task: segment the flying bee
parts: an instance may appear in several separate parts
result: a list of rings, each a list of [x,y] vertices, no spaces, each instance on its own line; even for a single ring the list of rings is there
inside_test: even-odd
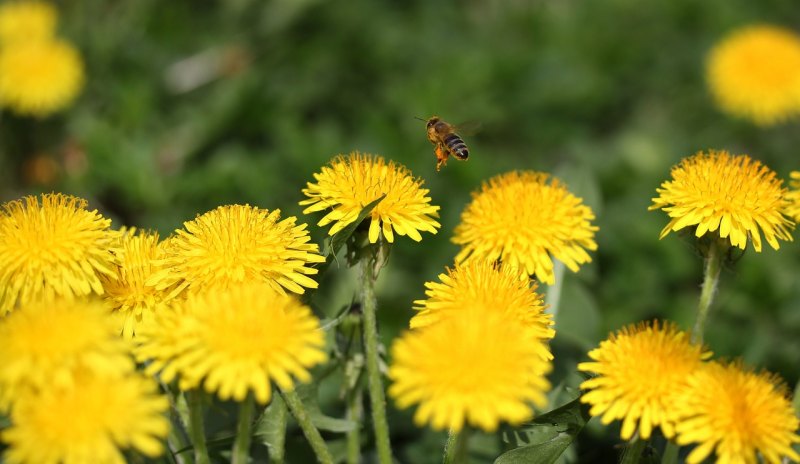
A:
[[[457,126],[452,125],[442,120],[437,116],[433,116],[426,121],[427,134],[428,140],[435,146],[434,150],[437,160],[436,170],[439,171],[442,165],[446,165],[447,160],[451,155],[460,160],[466,160],[469,156],[469,151],[467,146],[458,134],[456,134]]]

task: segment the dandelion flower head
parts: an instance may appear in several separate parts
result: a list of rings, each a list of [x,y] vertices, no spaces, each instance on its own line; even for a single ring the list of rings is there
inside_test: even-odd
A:
[[[676,425],[677,441],[679,445],[698,444],[687,457],[687,463],[694,464],[702,462],[715,450],[717,462],[730,463],[755,464],[761,462],[780,464],[784,456],[795,462],[800,461],[800,456],[791,446],[800,442],[800,438],[797,434],[798,419],[788,398],[788,390],[781,379],[766,372],[756,373],[743,367],[740,362],[724,363],[710,362],[689,376],[687,384],[680,391],[673,405],[675,412],[680,419]]]
[[[414,178],[406,168],[393,162],[387,163],[382,157],[355,152],[347,156],[338,156],[314,176],[317,183],[309,182],[303,192],[309,198],[299,203],[306,206],[304,214],[331,209],[317,224],[322,227],[333,223],[328,235],[334,235],[356,220],[365,206],[385,195],[369,215],[369,241],[374,244],[381,234],[389,242],[393,242],[395,233],[402,236],[406,235],[416,241],[423,239],[420,232],[425,231],[435,234],[440,225],[434,218],[438,217],[439,206],[432,206],[428,190],[422,188],[422,181]]]
[[[526,274],[548,284],[554,284],[553,259],[558,259],[574,272],[592,259],[586,250],[597,250],[594,235],[598,228],[590,223],[595,217],[591,209],[575,196],[557,179],[549,179],[549,174],[531,171],[518,172],[514,171],[497,176],[484,183],[480,191],[473,193],[471,202],[462,213],[461,222],[456,228],[453,242],[462,247],[456,258],[456,262],[461,263],[471,260],[498,261],[516,268]]]
[[[119,248],[113,274],[100,276],[105,290],[105,299],[120,322],[120,332],[127,337],[133,336],[137,326],[151,321],[156,310],[171,299],[172,289],[157,290],[154,286],[147,284],[148,279],[160,269],[158,263],[164,252],[157,233],[141,232],[137,233],[134,229],[121,232]]]
[[[532,404],[544,407],[550,385],[545,376],[551,368],[527,337],[527,329],[504,313],[467,310],[457,317],[451,317],[434,324],[407,332],[395,341],[391,349],[392,359],[388,375],[392,382],[388,392],[400,409],[419,404],[413,419],[418,426],[429,424],[435,429],[448,429],[459,431],[467,424],[489,431],[495,431],[501,421],[518,424],[533,417]]]
[[[0,216],[0,315],[12,310],[18,305],[22,305],[42,299],[49,299],[56,296],[71,297],[104,293],[99,276],[103,274],[111,274],[113,237],[109,229],[111,223],[96,211],[89,211],[85,200],[61,194],[43,194],[41,198],[30,196],[4,204]]]
[[[515,269],[497,267],[485,261],[475,260],[459,266],[439,275],[440,282],[426,282],[426,299],[415,301],[415,309],[419,311],[409,322],[412,329],[428,326],[447,318],[458,317],[466,311],[474,310],[480,312],[499,312],[508,314],[510,318],[517,320],[529,329],[531,337],[538,348],[543,359],[553,359],[546,343],[556,334],[552,327],[553,322],[550,315],[545,313],[541,295],[536,292],[536,283],[531,286],[527,278],[521,278]]]
[[[743,28],[734,32],[716,45],[707,58],[707,79],[711,92],[721,109],[733,115],[747,118],[760,125],[772,125],[800,112],[800,36],[791,30],[769,25],[757,25]]]
[[[109,316],[107,307],[98,301],[68,300],[56,300],[30,304],[0,319],[0,336],[4,342],[0,346],[0,403],[4,408],[22,392],[29,390],[40,391],[56,387],[69,387],[75,385],[77,372],[90,372],[109,377],[124,375],[134,369],[130,346],[120,337],[113,321]]]
[[[591,405],[590,415],[601,416],[601,423],[607,424],[615,420],[622,420],[621,439],[626,440],[631,438],[638,427],[641,438],[648,439],[654,427],[659,426],[668,438],[674,436],[674,421],[670,412],[674,405],[670,394],[677,389],[693,371],[700,367],[704,359],[712,355],[698,345],[691,344],[688,335],[670,323],[659,324],[655,322],[628,326],[622,329],[587,354],[593,361],[580,363],[577,369],[596,375],[581,384],[581,389],[585,391],[580,400]]]
[[[19,41],[28,41],[50,39],[54,34],[57,21],[57,12],[51,4],[37,1],[11,1],[0,4],[0,46]]]
[[[318,283],[308,276],[316,274],[318,270],[308,265],[325,261],[319,253],[318,245],[311,243],[306,224],[296,225],[296,217],[280,218],[280,210],[271,211],[247,205],[220,206],[188,222],[170,238],[164,248],[166,256],[158,262],[163,268],[149,278],[146,283],[162,290],[178,285],[176,292],[187,288],[192,293],[222,289],[248,282],[263,282],[282,292],[286,290],[301,294],[305,292],[304,288],[317,288]]]
[[[135,339],[140,344],[136,352],[140,359],[151,361],[147,368],[149,374],[159,373],[163,381],[170,382],[177,376],[181,390],[193,389],[202,384],[206,391],[217,394],[221,399],[244,400],[250,390],[258,402],[267,403],[271,396],[271,380],[283,389],[292,389],[294,377],[304,383],[310,380],[309,368],[325,360],[324,337],[317,318],[295,296],[277,292],[266,284],[250,284],[221,291],[192,295],[187,300],[176,303],[172,309],[159,311],[155,316],[155,323],[142,326]]]
[[[84,84],[84,72],[83,63],[79,53],[71,43],[58,39],[15,42],[0,48],[0,107],[7,107],[18,114],[44,117],[65,108],[75,100]]]
[[[35,394],[25,393],[17,401],[11,415],[11,426],[2,431],[2,440],[9,445],[3,457],[5,462],[11,464],[36,463],[47,464],[74,463],[122,464],[126,462],[124,452],[131,449],[150,457],[156,457],[163,453],[162,443],[168,434],[169,424],[166,414],[169,407],[167,398],[157,393],[157,385],[153,380],[133,372],[123,377],[108,377],[83,373],[78,381],[79,385],[47,389]]]
[[[657,191],[659,196],[654,198],[649,210],[662,209],[672,218],[661,232],[661,239],[672,231],[677,231],[690,226],[695,227],[694,234],[699,238],[710,231],[729,241],[731,245],[745,250],[749,237],[756,252],[760,252],[762,248],[761,233],[773,249],[779,249],[778,239],[792,241],[790,232],[795,226],[784,214],[788,203],[783,183],[772,170],[746,155],[731,156],[727,151],[710,150],[707,154],[702,152],[681,161],[671,172],[672,179],[663,183]]]

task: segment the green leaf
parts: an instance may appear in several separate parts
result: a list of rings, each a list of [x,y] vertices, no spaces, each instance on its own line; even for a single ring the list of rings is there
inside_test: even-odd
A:
[[[385,194],[363,207],[355,221],[350,224],[333,236],[325,240],[322,256],[326,257],[326,261],[318,266],[318,276],[322,276],[336,259],[337,255],[352,236],[360,224],[385,197]],[[316,289],[307,289],[301,298],[305,302],[309,302]]]
[[[601,339],[601,315],[593,296],[579,280],[572,278],[565,278],[563,282],[562,294],[556,321],[556,327],[559,339],[564,340],[570,340],[583,350],[587,350],[597,345]]]
[[[520,444],[524,445],[503,454],[495,460],[495,464],[553,464],[565,452],[589,419],[588,406],[581,403],[579,397],[568,403],[536,418],[531,422],[518,428],[506,430],[504,437],[509,443]]]
[[[314,383],[309,384],[301,384],[296,387],[297,394],[305,407],[315,427],[319,429],[336,433],[345,433],[355,429],[359,425],[354,421],[332,417],[325,415],[321,410],[318,403],[318,385]]]

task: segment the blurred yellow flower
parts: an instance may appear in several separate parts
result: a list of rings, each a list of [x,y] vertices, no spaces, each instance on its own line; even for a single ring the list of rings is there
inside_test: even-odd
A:
[[[392,382],[387,393],[396,400],[398,408],[406,408],[414,404],[419,404],[413,419],[419,427],[429,423],[433,428],[460,431],[466,423],[490,432],[496,430],[501,420],[517,425],[533,416],[532,404],[544,407],[550,385],[545,376],[551,367],[548,361],[543,360],[535,343],[531,343],[527,327],[503,313],[465,310],[457,317],[451,317],[434,324],[407,332],[395,341],[391,349],[392,359],[388,374]]]
[[[622,420],[621,438],[626,441],[632,437],[637,428],[641,439],[649,439],[654,427],[659,426],[668,439],[674,435],[674,419],[671,414],[674,403],[671,396],[686,380],[711,354],[698,345],[691,344],[688,335],[670,323],[654,324],[641,324],[624,327],[587,354],[593,361],[578,363],[578,369],[596,375],[581,384],[581,389],[585,391],[580,400],[591,405],[590,413],[593,417],[602,415],[601,422],[607,424],[615,420]]]
[[[385,198],[370,212],[369,241],[374,244],[381,234],[389,242],[393,242],[395,232],[400,236],[406,235],[416,241],[422,240],[420,230],[435,234],[440,225],[434,218],[438,217],[439,207],[430,204],[429,190],[422,188],[423,182],[414,178],[404,166],[391,162],[387,164],[382,157],[354,152],[347,156],[338,156],[319,172],[314,174],[317,183],[308,183],[303,192],[309,199],[301,201],[299,205],[307,205],[304,214],[331,209],[317,224],[321,227],[334,223],[328,234],[333,235],[355,221],[364,207],[385,194]]]
[[[162,305],[171,299],[172,289],[157,290],[154,286],[147,284],[147,280],[161,268],[157,263],[164,253],[163,247],[159,245],[158,233],[139,232],[138,235],[135,230],[122,231],[119,248],[113,274],[101,276],[106,301],[110,305],[112,312],[119,320],[121,333],[127,337],[134,336],[137,327],[152,320],[154,312]]]
[[[800,456],[791,446],[800,442],[797,432],[799,423],[788,397],[788,390],[781,379],[768,373],[756,373],[744,368],[739,362],[729,363],[710,362],[689,376],[686,385],[679,393],[671,406],[679,419],[676,426],[677,443],[681,445],[698,443],[687,458],[687,463],[694,464],[702,462],[716,449],[717,462],[728,463],[756,464],[762,462],[777,464],[784,462],[784,456],[794,462],[800,461]]]
[[[293,377],[305,383],[311,379],[308,368],[325,361],[324,336],[317,318],[295,296],[278,293],[266,284],[251,284],[220,291],[191,296],[185,301],[175,303],[174,308],[166,308],[156,313],[154,323],[142,326],[135,339],[139,344],[137,354],[141,360],[150,360],[146,372],[153,374],[159,373],[163,381],[170,382],[177,376],[179,388],[186,390],[196,388],[202,383],[206,391],[217,394],[221,399],[244,400],[250,390],[258,402],[267,403],[271,397],[271,380],[283,389],[293,389]]]
[[[460,317],[465,311],[496,312],[507,314],[509,318],[518,321],[529,330],[529,335],[540,355],[545,361],[553,358],[546,343],[555,335],[552,318],[549,314],[545,314],[541,295],[536,292],[536,283],[531,286],[527,278],[521,279],[517,270],[506,268],[499,269],[488,262],[476,260],[456,267],[438,276],[442,283],[430,282],[425,283],[427,299],[415,301],[415,309],[419,311],[410,321],[411,329],[420,328],[454,317]]]
[[[707,154],[700,152],[693,156],[682,160],[680,164],[672,168],[670,181],[665,181],[657,191],[659,196],[654,198],[650,210],[663,209],[671,219],[661,233],[661,239],[671,231],[678,231],[689,226],[695,226],[694,235],[700,238],[708,232],[716,233],[723,239],[728,238],[731,244],[745,250],[748,239],[752,240],[755,251],[760,252],[762,248],[761,232],[773,249],[779,249],[778,239],[792,241],[790,231],[794,229],[794,223],[783,215],[788,204],[785,188],[772,170],[746,155],[731,156],[727,151],[710,150]]]
[[[791,179],[790,184],[791,189],[786,195],[787,203],[785,214],[791,218],[796,224],[800,219],[800,171],[792,171],[790,174]]]
[[[50,299],[56,296],[71,297],[104,292],[98,275],[112,273],[112,235],[109,230],[110,220],[103,218],[96,210],[88,211],[86,200],[61,194],[42,194],[40,204],[39,197],[30,196],[4,204],[0,216],[0,315],[12,310],[18,305],[23,305],[42,299]]]
[[[710,53],[707,60],[707,79],[711,91],[721,109],[733,115],[748,118],[761,125],[770,125],[800,113],[800,36],[790,30],[770,25],[756,25],[737,30],[717,44]]]
[[[453,242],[463,247],[456,257],[457,264],[470,260],[499,261],[504,265],[509,265],[528,275],[548,284],[554,284],[553,258],[563,262],[572,272],[577,272],[580,265],[592,261],[586,250],[597,250],[594,234],[599,229],[590,222],[596,218],[590,208],[582,203],[581,199],[570,193],[558,179],[549,180],[549,174],[533,171],[514,172],[497,176],[484,183],[480,191],[472,194],[472,201],[462,213],[461,222],[456,228]]]
[[[0,47],[13,42],[49,39],[54,36],[57,20],[57,11],[51,4],[37,1],[10,1],[0,5]]]
[[[84,74],[83,63],[78,51],[69,43],[56,39],[18,42],[0,47],[0,107],[7,107],[19,114],[43,117],[67,107],[76,98],[84,83]]]
[[[157,393],[157,385],[153,380],[133,372],[123,377],[107,377],[82,373],[74,386],[48,389],[35,394],[27,393],[18,398],[11,413],[11,426],[2,431],[2,440],[9,445],[3,457],[5,462],[11,464],[35,463],[44,464],[122,464],[127,462],[123,451],[132,449],[152,458],[163,453],[162,443],[169,431],[169,423],[166,416],[169,406],[167,398]]]
[[[76,384],[75,376],[80,372],[90,372],[107,377],[118,376],[133,371],[134,367],[130,346],[120,337],[105,305],[98,301],[57,300],[30,304],[0,319],[0,405],[4,408],[22,392],[29,390],[42,391],[58,387],[70,387]]]
[[[165,255],[158,263],[163,268],[148,278],[146,285],[153,285],[160,291],[177,285],[174,294],[188,288],[190,294],[222,289],[248,282],[265,282],[281,293],[284,289],[301,294],[305,292],[305,288],[317,288],[318,283],[308,276],[316,274],[318,270],[307,265],[326,261],[319,253],[318,245],[311,243],[306,224],[297,225],[294,216],[280,220],[280,210],[271,211],[247,205],[232,205],[219,207],[185,223],[184,228],[168,239],[164,247]]]

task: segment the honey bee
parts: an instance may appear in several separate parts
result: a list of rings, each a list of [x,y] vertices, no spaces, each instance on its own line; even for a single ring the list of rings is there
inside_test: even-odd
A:
[[[466,144],[456,132],[457,127],[441,120],[438,116],[433,116],[426,121],[427,134],[428,140],[435,146],[434,150],[437,160],[436,170],[439,171],[442,165],[445,165],[450,155],[460,160],[466,160],[469,156],[469,151]]]

